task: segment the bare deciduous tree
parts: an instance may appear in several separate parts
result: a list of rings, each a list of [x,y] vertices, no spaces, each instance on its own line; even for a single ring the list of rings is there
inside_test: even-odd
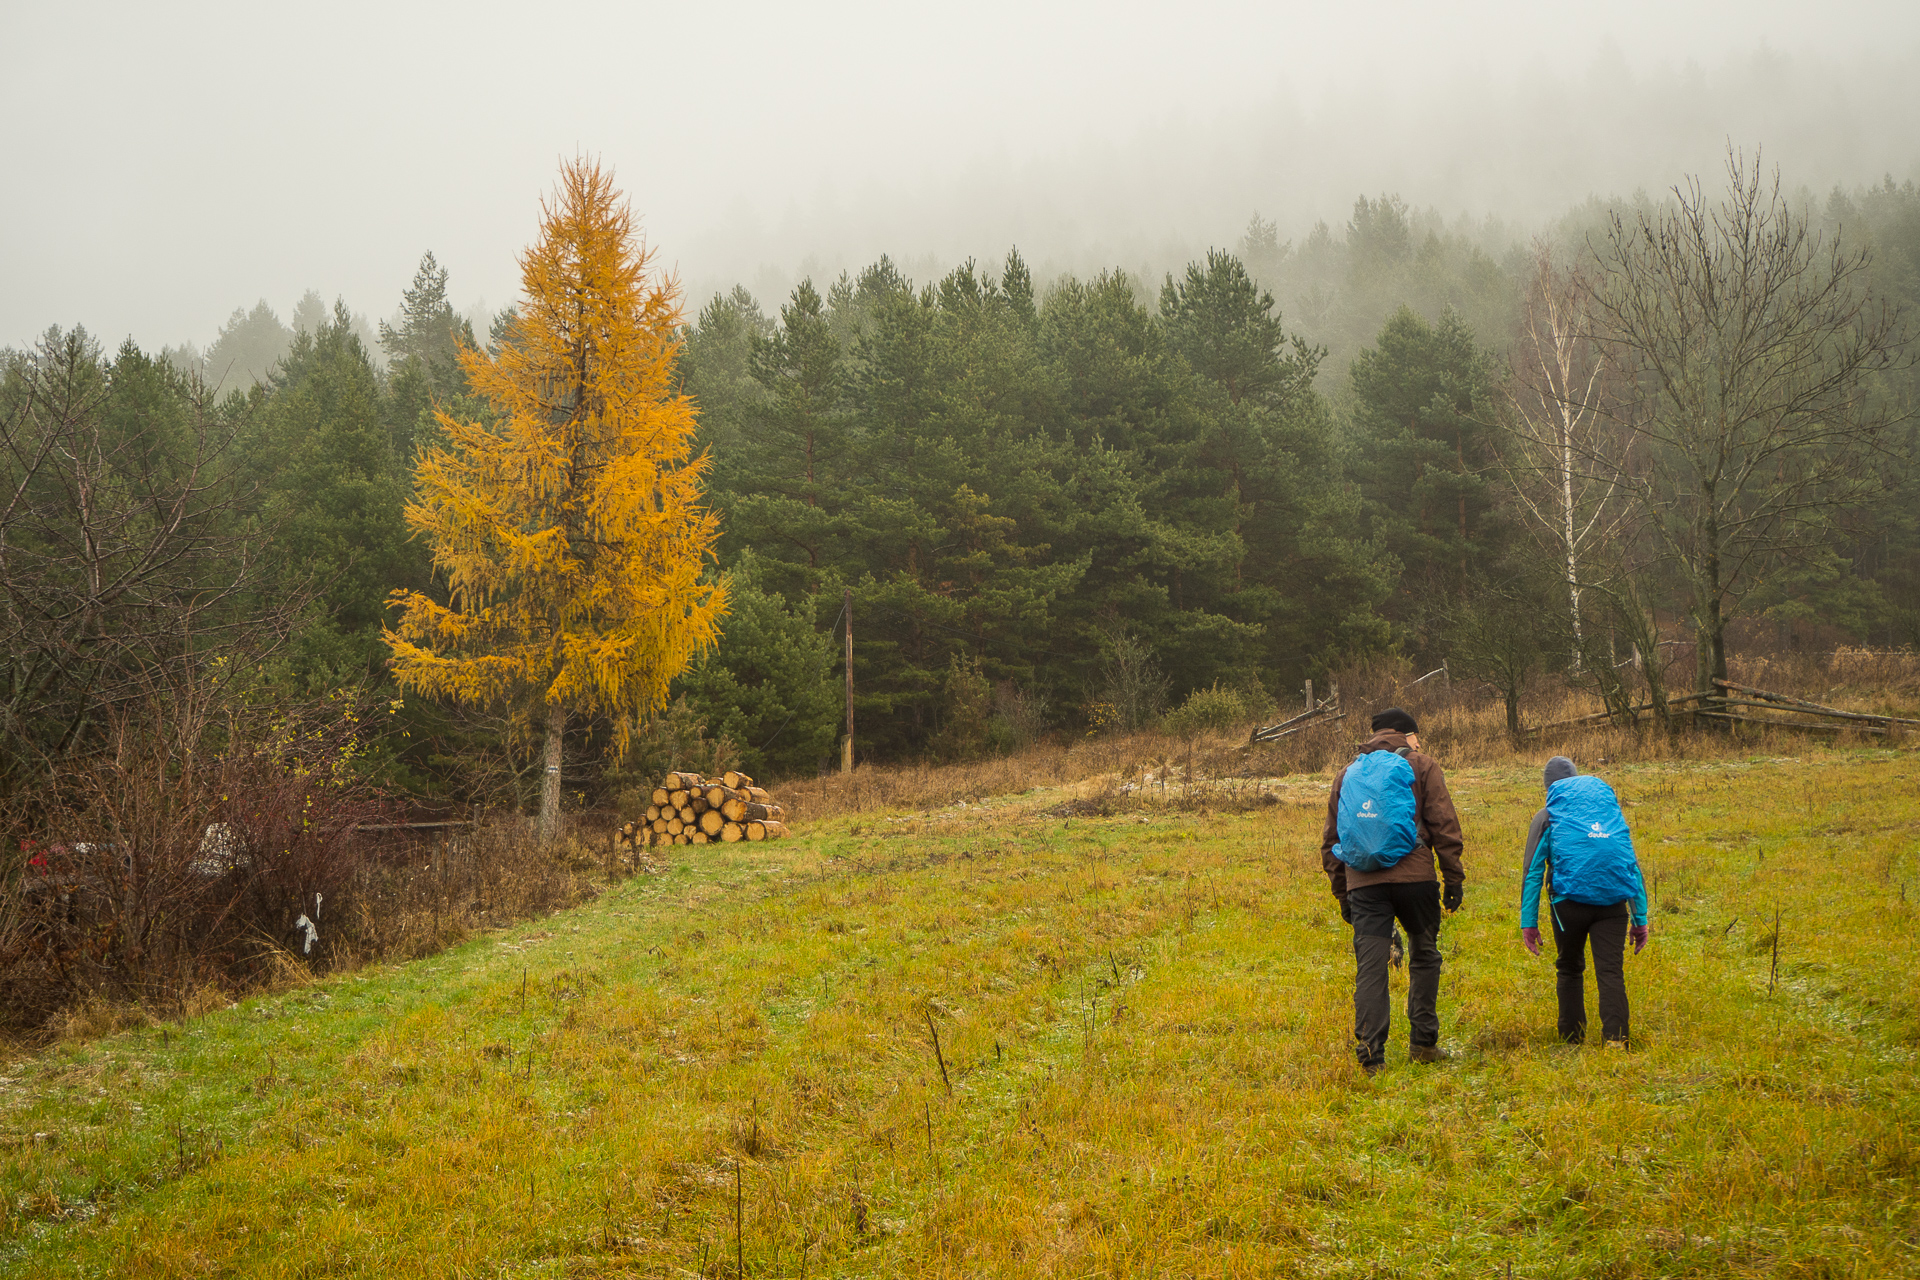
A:
[[[1604,278],[1593,294],[1594,335],[1619,387],[1619,401],[1608,409],[1631,432],[1637,463],[1625,481],[1651,535],[1681,574],[1698,639],[1697,688],[1711,694],[1713,678],[1726,678],[1725,628],[1741,597],[1764,567],[1819,546],[1838,510],[1862,497],[1878,482],[1869,459],[1896,414],[1871,393],[1874,374],[1907,358],[1899,316],[1867,289],[1869,252],[1822,239],[1782,198],[1777,173],[1763,178],[1759,162],[1729,151],[1727,194],[1710,202],[1696,177],[1675,188],[1675,200],[1666,210],[1614,217],[1598,251]]]
[[[229,453],[235,431],[212,406],[211,393],[131,351],[109,366],[83,331],[51,332],[32,352],[10,356],[0,370],[0,794],[103,739],[113,711],[179,685],[228,678],[284,637],[310,594],[301,583],[265,582],[261,554],[268,535],[246,516],[247,486],[237,482]],[[114,395],[114,378],[150,379],[140,394]]]
[[[1435,614],[1444,624],[1449,664],[1457,675],[1485,681],[1500,692],[1504,701],[1509,740],[1520,741],[1520,700],[1530,679],[1542,668],[1547,646],[1558,638],[1559,629],[1540,607],[1541,593],[1521,577],[1507,576],[1473,583],[1470,589],[1437,603]]]

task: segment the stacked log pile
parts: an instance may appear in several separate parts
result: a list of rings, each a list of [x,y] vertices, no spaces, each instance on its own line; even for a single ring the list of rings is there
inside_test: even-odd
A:
[[[628,822],[615,831],[615,848],[756,841],[778,838],[787,834],[782,807],[747,775],[730,770],[718,779],[706,779],[695,773],[671,772],[653,792],[644,819]]]

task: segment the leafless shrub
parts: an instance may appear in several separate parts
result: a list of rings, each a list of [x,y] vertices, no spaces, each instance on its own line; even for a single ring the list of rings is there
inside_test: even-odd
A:
[[[1020,687],[1010,680],[999,682],[994,691],[994,714],[1005,729],[1011,744],[1017,748],[1031,747],[1040,741],[1048,729],[1049,698],[1038,692]]]
[[[303,719],[235,712],[216,724],[205,699],[155,697],[115,714],[99,752],[56,769],[30,804],[16,803],[5,816],[10,862],[0,886],[0,1016],[19,1030],[92,998],[169,1009],[203,986],[237,989],[256,981],[277,949],[309,949],[312,923],[352,880],[358,856],[354,829],[380,811],[376,798],[355,773],[359,715],[345,700]]]
[[[224,1003],[247,991],[302,983],[320,972],[363,962],[428,955],[483,930],[577,904],[592,896],[607,875],[621,873],[591,836],[543,852],[525,818],[500,814],[447,838],[415,843],[392,830],[395,813],[358,775],[361,707],[343,697],[299,717],[237,713],[218,722],[188,704],[154,703],[116,723],[106,752],[60,772],[30,808],[17,805],[3,816],[10,859],[0,886],[0,1030],[28,1037],[85,1038],[161,1016],[182,1016]]]

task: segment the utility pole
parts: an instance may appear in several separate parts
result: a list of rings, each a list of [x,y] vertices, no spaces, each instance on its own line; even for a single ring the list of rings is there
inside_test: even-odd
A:
[[[853,664],[852,605],[850,588],[846,588],[844,594],[845,640],[845,706],[846,726],[842,752],[841,773],[850,775],[853,770],[854,757]]]

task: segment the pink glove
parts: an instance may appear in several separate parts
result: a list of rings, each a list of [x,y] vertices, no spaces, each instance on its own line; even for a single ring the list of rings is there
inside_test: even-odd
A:
[[[1539,928],[1522,928],[1521,933],[1521,939],[1528,950],[1532,955],[1537,956],[1541,954],[1541,936]]]
[[[1632,926],[1629,930],[1632,941],[1634,954],[1639,954],[1644,948],[1647,943],[1650,932],[1650,926],[1644,925]]]

